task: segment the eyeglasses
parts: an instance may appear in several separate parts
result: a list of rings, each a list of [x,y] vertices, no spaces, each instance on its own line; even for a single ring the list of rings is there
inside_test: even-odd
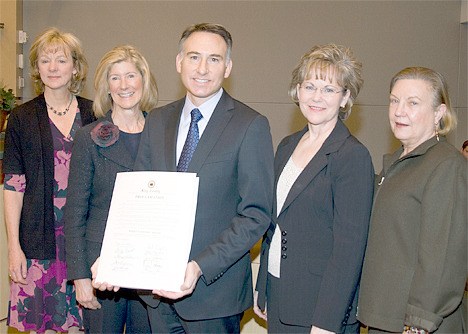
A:
[[[326,97],[329,97],[334,95],[335,94],[340,93],[346,91],[346,89],[340,90],[334,89],[336,88],[328,87],[318,88],[311,84],[308,84],[304,85],[300,85],[300,89],[301,87],[307,94],[311,94],[316,92],[318,89],[322,95]]]

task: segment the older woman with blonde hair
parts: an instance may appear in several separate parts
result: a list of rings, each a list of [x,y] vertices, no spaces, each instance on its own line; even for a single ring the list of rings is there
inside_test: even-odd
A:
[[[76,302],[74,287],[67,282],[65,252],[63,211],[68,195],[68,169],[76,130],[93,121],[92,102],[77,95],[83,87],[86,78],[88,66],[80,42],[73,34],[62,32],[55,28],[49,28],[36,38],[31,47],[30,54],[31,74],[38,96],[13,110],[9,118],[6,134],[4,162],[5,183],[4,188],[4,208],[8,239],[9,271],[11,280],[8,325],[20,331],[42,332],[77,332],[82,325],[81,311]]]
[[[87,333],[124,333],[150,333],[146,306],[132,289],[121,289],[117,292],[109,291],[98,291],[93,288],[91,267],[99,256],[101,248],[113,191],[116,173],[132,171],[147,113],[157,105],[157,86],[146,59],[135,47],[128,45],[116,47],[105,54],[98,65],[95,77],[96,94],[93,108],[98,120],[77,132],[70,169],[71,181],[69,185],[70,195],[65,212],[65,232],[69,279],[74,281],[77,292],[77,300],[84,308],[84,325]]]
[[[298,105],[307,122],[304,129],[287,137],[279,144],[275,158],[275,196],[273,222],[262,243],[261,261],[256,287],[254,309],[257,315],[267,320],[269,333],[359,333],[359,325],[356,319],[357,292],[367,235],[373,192],[374,170],[369,152],[348,130],[341,120],[348,116],[362,85],[361,66],[348,48],[331,44],[314,47],[302,57],[292,76],[289,93],[294,102]]]
[[[369,236],[362,276],[358,319],[368,326],[371,333],[389,332],[408,333],[462,333],[462,310],[461,305],[467,273],[467,162],[455,147],[449,144],[444,136],[456,127],[456,115],[451,106],[446,82],[442,75],[434,70],[422,67],[409,67],[398,72],[391,81],[390,88],[389,118],[391,130],[402,145],[396,152],[384,156],[383,168],[379,176],[373,207]]]

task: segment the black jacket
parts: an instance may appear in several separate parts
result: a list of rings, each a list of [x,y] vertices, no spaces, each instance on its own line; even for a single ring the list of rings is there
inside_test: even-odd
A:
[[[91,278],[90,268],[100,254],[109,212],[116,176],[120,172],[129,172],[133,170],[134,161],[131,154],[123,140],[118,140],[110,146],[102,147],[96,144],[91,137],[91,131],[100,123],[104,121],[112,122],[111,110],[104,117],[76,132],[75,140],[70,167],[69,194],[64,212],[65,225],[67,276],[69,280]]]
[[[32,100],[15,108],[10,115],[6,131],[3,170],[5,174],[26,174],[26,187],[21,215],[19,236],[22,249],[27,259],[55,259],[55,243],[53,197],[54,164],[53,141],[44,95],[42,94]],[[94,120],[92,109],[92,101],[77,96],[78,105],[83,125],[90,123]]]
[[[357,291],[367,237],[373,194],[374,170],[369,152],[356,138],[352,136],[342,121],[338,120],[335,128],[293,184],[277,217],[276,197],[274,204],[273,224],[269,230],[263,243],[256,289],[259,293],[258,305],[261,309],[265,308],[267,284],[269,242],[272,238],[276,223],[280,226],[282,233],[281,240],[282,244],[279,288],[278,292],[280,319],[285,324],[304,326],[314,326],[338,333],[346,331],[345,326],[356,323]],[[304,129],[283,139],[278,147],[275,159],[275,189],[284,167],[308,128]]]

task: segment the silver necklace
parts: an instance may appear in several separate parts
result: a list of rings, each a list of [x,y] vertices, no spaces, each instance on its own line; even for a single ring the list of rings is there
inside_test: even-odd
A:
[[[71,94],[70,97],[70,101],[66,109],[62,112],[58,111],[46,102],[47,107],[55,114],[59,116],[66,115],[69,110],[73,100],[73,94]]]

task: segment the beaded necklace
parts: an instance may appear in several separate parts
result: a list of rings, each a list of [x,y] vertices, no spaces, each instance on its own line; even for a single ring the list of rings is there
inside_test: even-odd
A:
[[[73,100],[73,94],[71,94],[70,97],[70,101],[66,109],[62,112],[58,111],[53,107],[46,102],[47,107],[55,114],[59,116],[61,116],[66,115],[69,110]]]

